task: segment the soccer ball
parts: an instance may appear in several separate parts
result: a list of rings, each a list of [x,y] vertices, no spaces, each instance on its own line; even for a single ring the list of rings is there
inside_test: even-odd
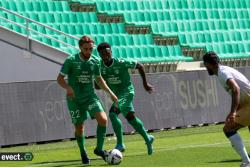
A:
[[[109,151],[106,156],[106,162],[111,165],[116,165],[120,164],[123,158],[123,156],[121,152],[117,149],[112,149],[114,150]]]

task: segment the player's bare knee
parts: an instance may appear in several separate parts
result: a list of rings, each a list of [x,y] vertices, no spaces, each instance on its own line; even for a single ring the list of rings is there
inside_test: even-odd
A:
[[[128,114],[126,116],[127,121],[129,121],[129,122],[134,120],[135,118],[135,116],[133,112],[128,112]]]
[[[75,135],[77,136],[81,136],[84,132],[84,126],[82,125],[76,125],[75,128]]]
[[[98,125],[105,126],[106,126],[108,121],[107,122],[107,117],[102,117],[97,120],[98,124]]]
[[[223,126],[223,131],[226,137],[229,138],[237,133],[237,130],[228,124],[225,124],[224,128]]]

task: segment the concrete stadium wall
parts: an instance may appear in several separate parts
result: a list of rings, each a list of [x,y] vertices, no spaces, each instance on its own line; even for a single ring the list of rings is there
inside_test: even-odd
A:
[[[54,80],[58,74],[61,66],[68,54],[49,46],[34,40],[29,39],[29,52],[27,49],[27,38],[19,33],[16,33],[10,30],[0,26],[0,61],[0,83],[31,81]]]
[[[134,103],[137,116],[141,118],[147,129],[159,129],[207,123],[220,122],[224,121],[227,114],[230,108],[230,97],[221,87],[215,77],[209,77],[206,71],[194,71],[190,72],[148,74],[148,81],[154,85],[155,89],[155,94],[149,94],[145,92],[139,75],[133,75],[133,81],[135,86],[136,92]],[[74,137],[74,131],[67,108],[65,101],[65,92],[57,85],[56,81],[35,81],[37,82],[0,83],[0,110],[1,114],[0,121],[0,146],[24,143],[45,141],[72,138]],[[95,135],[96,127],[96,122],[93,120],[88,120],[86,124],[86,135],[91,136]],[[104,104],[107,112],[112,102],[103,91],[96,91]],[[129,132],[134,131],[122,117],[125,132]],[[250,72],[250,68],[239,69],[249,78]],[[109,124],[108,130],[108,134],[114,133]]]

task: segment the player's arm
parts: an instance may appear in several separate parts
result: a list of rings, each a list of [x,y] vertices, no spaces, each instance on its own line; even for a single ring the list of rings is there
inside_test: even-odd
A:
[[[232,93],[232,97],[231,110],[227,118],[227,121],[231,121],[229,120],[234,119],[235,115],[239,105],[240,101],[240,88],[234,79],[228,79],[227,82],[227,84]]]
[[[118,99],[114,93],[110,89],[107,85],[103,78],[101,76],[97,76],[95,79],[95,81],[98,87],[99,87],[109,94],[112,100],[113,101],[118,104]]]
[[[145,72],[144,67],[141,63],[137,62],[136,67],[137,70],[138,68],[138,71],[142,79],[143,85],[146,91],[150,93],[152,93],[154,91],[154,87],[147,82],[146,76]]]
[[[73,99],[74,96],[74,92],[71,86],[69,85],[68,84],[65,80],[65,76],[59,73],[58,77],[57,78],[57,82],[60,86],[66,90],[67,96],[72,97]]]

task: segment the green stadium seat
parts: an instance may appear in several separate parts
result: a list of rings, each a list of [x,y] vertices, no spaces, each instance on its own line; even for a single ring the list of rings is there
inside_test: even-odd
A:
[[[43,42],[48,45],[51,45],[51,39],[50,39],[46,37],[42,37],[42,42]]]
[[[204,33],[201,33],[198,35],[198,39],[199,43],[206,43],[206,39]]]
[[[195,14],[193,10],[189,10],[187,11],[188,17],[189,20],[194,20],[195,18]]]
[[[143,1],[136,1],[136,5],[139,11],[140,10],[144,10],[144,8]],[[125,3],[126,3],[126,2],[125,1]]]
[[[124,34],[125,40],[126,45],[134,45],[134,43],[132,35]]]
[[[37,31],[44,34],[46,33],[45,27],[43,27],[39,25],[37,27]]]
[[[60,27],[60,31],[64,32],[65,33],[69,33],[68,26],[67,24],[60,24],[59,27]]]
[[[68,33],[72,35],[76,35],[77,34],[76,31],[75,27],[77,27],[75,25],[71,24],[72,25],[68,25]]]
[[[66,42],[72,46],[73,46],[77,47],[78,45],[78,41],[70,37],[66,37]]]
[[[24,2],[20,1],[16,1],[16,7],[18,12],[21,12],[26,11],[24,4]]]
[[[16,3],[13,1],[9,1],[7,2],[9,5],[9,9],[13,11],[17,11]]]
[[[135,45],[141,45],[141,43],[139,42],[141,42],[138,37],[137,35],[132,35],[133,41]]]
[[[89,17],[90,18],[90,22],[98,22],[97,15],[94,13],[88,13],[90,14],[86,17],[88,18]]]
[[[170,11],[169,16],[170,14],[170,20],[174,21],[177,20],[177,17],[175,12],[174,11]]]
[[[63,35],[58,35],[58,37],[57,37],[59,41],[67,43],[66,42],[66,37]],[[64,44],[60,43],[60,47],[66,47]]]
[[[9,3],[6,1],[0,1],[0,6],[5,8],[9,9]]]
[[[119,47],[118,50],[119,53],[119,57],[124,58],[128,58],[129,57],[126,51],[127,48],[123,47]]]
[[[78,24],[76,26],[75,24],[76,34],[80,35],[84,34],[83,31],[82,26]]]
[[[75,13],[69,13],[69,17],[70,23],[77,23],[77,19]]]
[[[45,11],[45,12],[49,11],[48,5],[46,1],[41,1],[39,2],[40,4],[41,11]]]
[[[84,35],[85,34],[91,34],[91,30],[90,30],[89,26],[84,25],[86,24],[81,24],[82,30]],[[96,34],[96,31],[93,33]],[[93,28],[94,28],[94,27],[93,26]],[[95,28],[95,30],[96,30],[96,29]]]
[[[47,13],[45,14],[47,23],[55,23],[54,15],[51,13]]]
[[[215,25],[214,21],[208,21],[209,30],[215,30]]]
[[[112,47],[112,55],[115,57],[119,58],[119,53],[118,48],[114,47]]]
[[[38,18],[39,22],[43,23],[47,23],[47,20],[46,15],[48,14],[39,12],[38,14]]]
[[[30,1],[28,1],[24,3],[24,7],[26,12],[34,11],[32,4]]]
[[[64,11],[62,3],[59,1],[54,1],[55,9],[57,11]],[[66,11],[68,11],[67,9]]]
[[[235,38],[235,40],[238,41],[242,41],[241,33],[236,31],[234,32]]]
[[[62,23],[62,18],[61,13],[55,13],[57,12],[53,13],[55,22],[58,23]]]
[[[183,9],[187,9],[188,8],[188,4],[187,1],[182,1],[184,0],[180,1],[182,8]]]
[[[31,2],[32,4],[33,11],[37,11],[35,12],[41,11],[40,3],[37,1],[33,1]]]
[[[155,13],[156,15],[156,20],[154,21],[161,21],[165,19],[164,16],[165,14],[161,12],[157,12]],[[145,16],[145,13],[144,14]]]
[[[133,58],[136,59],[141,58],[141,55],[140,48],[136,47],[135,46],[132,50],[133,54]]]
[[[53,12],[57,11],[55,5],[53,1],[47,1],[48,11],[55,11]]]
[[[60,43],[54,40],[51,40],[51,45],[56,48],[60,47]]]
[[[111,1],[109,2],[110,4],[111,11],[117,11],[118,9],[118,7],[120,3],[118,4],[117,2]]]
[[[110,11],[111,10],[111,6],[109,2],[105,1],[99,3],[103,3],[104,9],[106,11]]]
[[[143,2],[143,6],[145,10],[150,10],[151,8],[151,2],[147,1],[141,1]]]
[[[250,43],[244,43],[244,45],[245,51],[249,53],[250,51]]]
[[[186,38],[184,34],[178,34],[178,38],[180,43],[182,44],[186,44],[187,43]]]
[[[12,30],[16,32],[21,33],[22,31],[21,32],[21,27],[16,25],[12,25]]]
[[[10,13],[6,13],[7,17],[7,19],[12,20],[10,21],[15,21],[16,23],[16,19],[15,15],[14,15]]]
[[[124,2],[124,9],[126,10],[130,10],[134,11],[138,10],[137,3],[134,1],[126,1],[128,2]]]
[[[119,42],[119,45],[129,45],[125,42],[127,42],[125,38],[127,38],[123,35],[119,35],[121,36],[113,36],[115,39],[116,40],[120,41]],[[116,38],[117,38],[118,39],[116,39]]]
[[[69,23],[70,21],[69,14],[67,13],[59,13],[61,14],[62,22],[63,23]]]
[[[96,43],[106,42],[105,41],[105,40],[103,36],[102,35],[98,35],[97,37],[96,35]]]

